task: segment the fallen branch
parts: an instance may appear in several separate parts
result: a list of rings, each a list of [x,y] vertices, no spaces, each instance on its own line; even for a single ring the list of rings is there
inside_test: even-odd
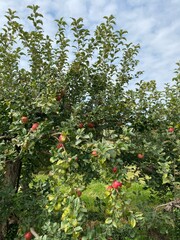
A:
[[[176,199],[174,200],[169,202],[165,204],[159,205],[154,209],[157,210],[161,210],[162,209],[169,212],[170,211],[171,211],[175,208],[180,208],[180,199]]]

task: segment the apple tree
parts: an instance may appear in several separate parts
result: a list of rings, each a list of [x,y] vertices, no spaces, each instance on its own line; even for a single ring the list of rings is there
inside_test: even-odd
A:
[[[141,73],[135,70],[138,63],[136,56],[139,50],[139,46],[128,42],[125,36],[127,32],[122,29],[118,30],[113,16],[105,17],[103,22],[92,32],[85,28],[82,18],[77,19],[73,18],[69,27],[63,18],[56,20],[57,26],[57,31],[54,37],[45,34],[43,28],[43,15],[38,11],[39,7],[35,5],[28,7],[31,12],[27,19],[32,25],[31,30],[27,30],[20,22],[16,12],[9,9],[5,16],[7,20],[0,33],[0,85],[1,89],[0,98],[0,187],[0,239],[14,239],[22,236],[27,231],[25,238],[30,239],[33,235],[40,239],[95,239],[100,235],[102,239],[106,239],[125,227],[129,229],[135,227],[138,222],[142,221],[142,215],[133,209],[126,196],[126,189],[132,184],[127,174],[129,166],[133,164],[140,170],[142,175],[156,188],[160,189],[164,183],[170,184],[177,164],[173,159],[178,159],[178,137],[176,133],[179,128],[179,116],[177,112],[178,105],[177,96],[179,90],[178,77],[173,88],[167,87],[164,93],[156,90],[155,82],[140,82],[135,90],[127,90],[128,83],[138,78]],[[97,199],[103,213],[101,217],[93,218],[81,197],[94,178],[107,186],[104,190],[104,199]],[[21,61],[26,58],[26,67],[21,67]],[[71,40],[66,36],[69,29],[72,34]]]

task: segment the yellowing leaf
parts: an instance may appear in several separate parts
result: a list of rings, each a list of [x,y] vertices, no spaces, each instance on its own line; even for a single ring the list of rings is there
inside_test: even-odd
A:
[[[61,207],[61,204],[59,203],[57,203],[54,208],[55,211],[59,211]]]
[[[51,202],[54,198],[54,196],[52,195],[48,195],[49,202],[50,200]]]
[[[110,191],[106,191],[105,194],[107,197],[111,195],[111,192]]]
[[[165,175],[164,173],[162,178],[163,184],[169,183],[170,181],[169,177],[168,179],[168,174],[165,173]]]
[[[112,219],[111,218],[107,218],[105,221],[105,224],[111,224],[112,223]]]
[[[136,221],[132,216],[129,221],[130,225],[134,228],[136,225]]]

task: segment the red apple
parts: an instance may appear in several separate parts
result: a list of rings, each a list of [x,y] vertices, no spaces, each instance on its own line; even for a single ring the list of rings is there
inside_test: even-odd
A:
[[[34,123],[31,128],[31,131],[36,131],[39,125],[39,123]]]
[[[24,125],[25,124],[28,122],[28,117],[24,116],[21,117],[21,121]]]
[[[82,192],[81,191],[77,189],[76,192],[76,193],[79,198],[82,194]]]
[[[109,187],[108,185],[106,189],[109,191],[111,191],[113,189],[112,185],[109,185]]]
[[[140,153],[136,156],[140,159],[143,159],[144,157],[144,155]]]
[[[61,142],[65,142],[66,138],[66,135],[61,134],[58,139],[60,143]]]
[[[117,167],[113,167],[112,171],[115,173],[117,172],[118,168]]]
[[[112,185],[112,187],[115,189],[119,189],[117,188],[122,187],[122,183],[116,180],[115,180]]]
[[[31,240],[33,236],[31,232],[29,231],[30,232],[26,232],[24,236],[25,239],[27,240]]]
[[[65,90],[60,90],[62,91],[58,92],[57,91],[56,98],[57,101],[61,101],[62,99],[65,95]]]
[[[62,143],[58,143],[57,145],[57,149],[64,148],[64,145]]]
[[[80,129],[84,127],[83,123],[79,123],[78,128],[80,128]]]
[[[62,99],[61,95],[56,95],[56,101],[59,101],[57,102],[61,101],[61,97]]]
[[[96,157],[97,155],[98,157],[97,151],[93,150],[95,151],[92,151],[92,155]]]
[[[172,127],[171,126],[168,130],[168,132],[174,132],[174,128]]]
[[[94,126],[94,123],[91,122],[86,125],[90,128],[94,128],[95,124]]]

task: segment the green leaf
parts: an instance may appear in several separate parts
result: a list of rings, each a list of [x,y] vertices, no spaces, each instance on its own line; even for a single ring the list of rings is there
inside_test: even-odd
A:
[[[105,221],[105,224],[109,224],[108,225],[112,223],[112,219],[111,218],[107,218]]]
[[[83,231],[83,228],[80,226],[78,226],[74,228],[74,231],[77,232]]]
[[[76,141],[75,144],[76,145],[78,145],[83,141],[80,139]]]
[[[117,228],[117,224],[116,221],[113,221],[112,224],[115,228]]]

